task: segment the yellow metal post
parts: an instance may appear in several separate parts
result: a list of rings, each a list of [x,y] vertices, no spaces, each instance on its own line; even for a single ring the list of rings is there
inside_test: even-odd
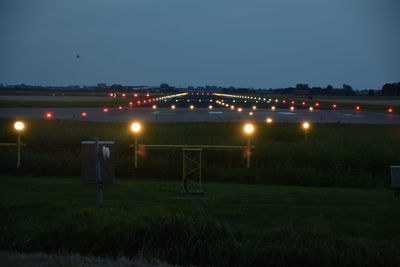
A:
[[[17,142],[17,168],[20,168],[21,164],[21,135],[22,134],[18,133]]]
[[[135,135],[134,146],[134,167],[137,168],[138,166],[138,139],[137,135]]]
[[[251,152],[251,148],[250,144],[251,138],[249,137],[247,141],[247,162],[246,167],[249,168],[250,168],[250,164]]]

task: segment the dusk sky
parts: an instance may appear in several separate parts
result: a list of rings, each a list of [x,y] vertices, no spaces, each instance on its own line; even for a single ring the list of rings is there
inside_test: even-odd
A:
[[[0,0],[0,84],[69,85],[91,85],[99,83],[133,85],[158,85],[163,82],[180,87],[206,85],[264,88],[275,88],[292,86],[298,83],[307,83],[311,86],[325,86],[329,84],[340,88],[344,82],[356,89],[379,89],[386,82],[400,82],[400,0],[394,0],[78,0]]]

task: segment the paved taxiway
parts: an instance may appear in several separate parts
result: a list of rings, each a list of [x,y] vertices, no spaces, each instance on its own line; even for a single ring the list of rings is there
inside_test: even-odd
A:
[[[245,109],[241,112],[227,108],[222,108],[216,107],[211,110],[207,108],[195,108],[193,111],[188,108],[177,108],[173,110],[170,108],[159,108],[155,109],[143,107],[135,108],[123,107],[122,111],[115,108],[110,108],[106,114],[102,108],[18,108],[0,107],[0,118],[7,118],[22,119],[27,118],[44,119],[47,112],[52,112],[53,119],[70,120],[102,121],[107,122],[128,122],[134,120],[139,120],[145,122],[159,122],[163,123],[174,122],[230,122],[253,121],[265,121],[267,117],[271,117],[274,122],[283,122],[294,123],[301,122],[306,120],[313,123],[334,123],[357,124],[393,124],[400,125],[400,115],[380,112],[359,111],[351,110],[315,110],[311,112],[305,109],[297,109],[293,111],[286,109],[276,109],[274,112],[269,109],[256,109],[258,110]],[[82,112],[86,112],[88,116],[82,117]],[[253,111],[253,116],[248,114]]]

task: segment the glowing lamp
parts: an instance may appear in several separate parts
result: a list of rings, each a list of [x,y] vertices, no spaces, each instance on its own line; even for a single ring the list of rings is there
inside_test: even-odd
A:
[[[176,107],[177,106],[173,105],[172,104],[171,109],[175,109]]]
[[[290,108],[291,111],[294,111],[295,108],[292,106]]]
[[[212,109],[213,109],[213,106],[212,105],[208,105],[210,106],[207,108]]]
[[[24,130],[25,126],[23,122],[19,121],[18,121],[14,123],[14,129],[19,132]]]
[[[194,105],[190,105],[190,109],[193,110],[194,109]]]
[[[360,106],[356,106],[355,108],[358,112],[361,108]]]
[[[135,122],[131,124],[131,131],[135,133],[136,133],[140,132],[141,128],[141,124],[139,122]]]
[[[122,110],[123,108],[124,107],[120,106],[119,105],[118,110]]]
[[[104,108],[103,111],[105,113],[106,113],[110,110],[108,108]]]
[[[249,112],[249,115],[252,116],[253,114],[253,112]]]
[[[87,115],[87,113],[86,112],[82,112],[81,115],[82,117],[86,117]]]
[[[238,112],[242,112],[242,108],[238,108]]]
[[[126,94],[124,93],[123,92],[122,97],[126,97]]]
[[[255,106],[253,106],[252,109],[255,110],[258,108]]]
[[[308,122],[304,122],[302,125],[302,126],[304,130],[308,130],[310,127],[310,123]]]
[[[235,107],[233,106],[235,105],[231,105],[230,108],[232,110],[234,110]]]
[[[291,104],[295,104],[295,101],[291,101]]]
[[[314,108],[310,106],[309,109],[309,111],[313,111]]]
[[[45,115],[45,116],[47,119],[51,119],[53,116],[54,115],[50,112],[47,112]]]
[[[155,109],[158,107],[155,105],[153,105],[152,108]]]
[[[319,102],[316,102],[315,105],[316,106],[318,107],[320,105]]]
[[[266,123],[269,124],[271,124],[273,122],[272,117],[271,119],[270,117],[266,119]]]
[[[277,108],[275,106],[271,106],[271,110],[275,111],[274,110]]]
[[[334,103],[332,106],[333,109],[336,109],[337,107],[336,103],[335,105]]]
[[[249,123],[245,125],[244,128],[244,132],[249,135],[253,133],[254,131],[254,126],[250,123]]]
[[[393,111],[393,109],[392,108],[388,108],[387,111],[388,113],[392,113]]]

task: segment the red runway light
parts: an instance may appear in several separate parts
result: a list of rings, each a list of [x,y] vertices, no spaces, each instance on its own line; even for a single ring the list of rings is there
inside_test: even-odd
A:
[[[356,106],[355,108],[358,112],[361,108],[360,106]]]
[[[54,115],[50,112],[49,112],[45,114],[45,116],[47,119],[51,119],[53,116]]]
[[[315,105],[316,106],[318,107],[320,105],[319,102],[316,102]]]
[[[87,115],[87,113],[86,112],[82,112],[81,115],[82,117],[86,117]]]
[[[336,106],[338,105],[334,104],[331,106],[335,109],[338,107]]]
[[[392,108],[389,108],[388,107],[387,112],[392,113],[393,111],[393,109]]]
[[[129,102],[129,105],[132,106],[133,104],[133,102]]]
[[[146,95],[148,98],[150,96],[148,92]]]
[[[124,93],[123,92],[122,97],[126,97],[126,94]]]
[[[137,104],[140,104],[141,102],[142,101],[137,101]]]
[[[113,97],[113,93],[110,93],[109,96],[112,97]]]
[[[118,110],[122,110],[123,108],[124,107],[120,106],[119,105]]]
[[[303,105],[305,105],[307,103],[303,101],[302,104]]]
[[[138,97],[138,94],[136,93],[135,92],[134,97]]]
[[[283,100],[282,103],[286,103],[286,100]]]
[[[103,111],[104,113],[105,111],[105,113],[109,111],[109,109],[108,108],[104,108]]]
[[[291,104],[295,104],[295,101],[291,101]]]

